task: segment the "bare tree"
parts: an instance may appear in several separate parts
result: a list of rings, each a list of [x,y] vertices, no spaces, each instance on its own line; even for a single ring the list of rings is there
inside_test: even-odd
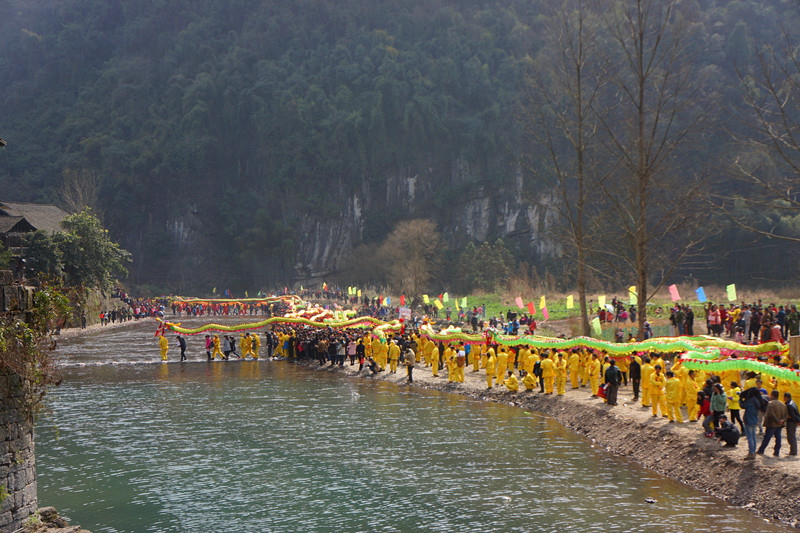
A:
[[[751,114],[745,119],[752,132],[745,138],[737,138],[744,151],[734,162],[735,175],[747,186],[743,194],[719,194],[714,196],[714,207],[726,214],[735,224],[758,235],[800,243],[796,228],[797,219],[800,215],[800,60],[798,47],[783,27],[778,48],[765,45],[758,54],[758,67],[754,75],[739,74],[744,90],[745,101]],[[746,201],[748,207],[754,207],[762,217],[760,221],[746,215],[736,204]]]
[[[415,219],[398,223],[394,230],[390,233],[381,248],[381,254],[388,262],[389,270],[392,275],[392,285],[412,296],[417,296],[425,285],[436,273],[439,267],[444,244],[434,222],[426,219]]]
[[[86,169],[68,169],[63,170],[62,184],[59,189],[61,198],[68,210],[73,213],[81,212],[85,207],[91,207],[97,214],[97,197],[99,184],[99,180],[96,172]]]
[[[541,159],[548,163],[533,166],[539,174],[554,178],[559,200],[551,206],[565,222],[567,239],[575,257],[582,334],[588,336],[590,332],[588,316],[586,278],[588,244],[589,240],[587,218],[597,207],[595,188],[597,167],[592,162],[597,145],[598,121],[592,109],[603,85],[598,63],[600,58],[596,53],[596,13],[589,8],[590,2],[586,0],[568,0],[557,4],[547,19],[547,40],[535,62],[534,72],[528,81],[531,91],[529,104],[525,107],[527,132],[546,153]]]
[[[702,210],[695,208],[707,187],[701,175],[677,176],[675,171],[678,158],[689,149],[689,140],[701,130],[702,109],[710,107],[710,102],[695,102],[694,73],[689,70],[687,39],[690,27],[686,12],[679,0],[624,0],[613,4],[613,9],[603,17],[609,44],[604,49],[610,82],[602,98],[596,98],[593,106],[607,143],[608,164],[614,167],[598,183],[605,205],[597,230],[607,235],[594,250],[622,273],[634,272],[637,291],[639,337],[643,338],[647,302],[674,270],[708,235]],[[651,294],[649,285],[651,268],[656,265],[665,273]]]

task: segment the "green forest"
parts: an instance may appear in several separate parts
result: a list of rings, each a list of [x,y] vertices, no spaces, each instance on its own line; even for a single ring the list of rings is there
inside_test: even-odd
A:
[[[548,113],[538,113],[531,86],[548,83],[547,65],[554,53],[554,2],[535,0],[501,2],[426,0],[327,1],[209,0],[0,0],[0,135],[8,144],[0,153],[0,201],[55,203],[78,212],[87,205],[100,215],[114,240],[131,252],[130,282],[172,292],[216,286],[239,290],[273,287],[343,271],[346,265],[336,257],[383,242],[399,220],[433,219],[451,252],[441,265],[455,273],[454,257],[466,258],[502,238],[514,260],[528,268],[562,269],[565,282],[572,280],[566,247],[554,254],[536,248],[535,240],[503,221],[504,205],[535,203],[555,189],[541,138]],[[682,148],[669,154],[670,184],[703,180],[703,190],[726,198],[720,211],[698,204],[710,237],[699,245],[690,266],[680,265],[673,274],[715,283],[796,279],[797,244],[768,238],[738,226],[733,219],[743,220],[755,230],[800,236],[800,216],[748,199],[765,200],[767,193],[736,175],[745,166],[765,177],[786,176],[785,162],[759,164],[763,155],[746,142],[761,134],[746,95],[757,89],[767,49],[784,49],[784,38],[800,37],[800,8],[791,1],[693,0],[678,3],[687,38],[679,73],[692,84],[686,107],[674,120],[689,133]],[[492,212],[481,233],[469,233],[464,207],[477,197],[486,198]],[[623,125],[626,118],[614,103],[619,94],[604,86],[597,101],[612,110],[607,118]],[[599,28],[607,14],[625,2],[606,2],[591,12]],[[612,50],[613,32],[597,31],[598,49]],[[667,253],[680,246],[680,234],[661,243]],[[417,187],[412,201],[402,200],[407,187]],[[624,64],[624,58],[609,55],[606,64]],[[319,249],[325,234],[338,237]],[[312,255],[321,267],[304,267]],[[318,241],[305,242],[313,229]],[[561,239],[555,227],[548,238]]]

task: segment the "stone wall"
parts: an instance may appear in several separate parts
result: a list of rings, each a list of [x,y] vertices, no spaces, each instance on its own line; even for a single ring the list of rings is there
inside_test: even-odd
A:
[[[33,425],[25,407],[25,390],[18,375],[0,371],[0,397],[2,401],[0,408],[0,532],[9,533],[18,529],[36,512],[38,504],[35,462]]]

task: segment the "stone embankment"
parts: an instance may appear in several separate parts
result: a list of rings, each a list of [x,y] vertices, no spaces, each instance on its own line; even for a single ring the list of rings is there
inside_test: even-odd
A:
[[[589,388],[570,389],[569,382],[565,396],[546,395],[531,391],[509,392],[504,385],[487,389],[485,371],[473,372],[471,365],[465,370],[465,383],[448,383],[445,369],[434,378],[430,370],[419,363],[413,370],[413,386],[465,395],[476,399],[506,403],[550,415],[566,427],[584,436],[597,446],[617,455],[628,458],[645,467],[720,498],[733,505],[744,507],[767,519],[800,528],[800,460],[796,457],[787,457],[788,447],[784,439],[781,458],[772,457],[772,443],[766,455],[746,461],[747,443],[743,436],[736,448],[725,448],[714,439],[705,438],[700,424],[687,422],[684,408],[684,424],[668,423],[666,418],[652,416],[650,408],[642,408],[640,401],[633,401],[630,386],[620,388],[618,406],[609,406],[599,399],[592,398]],[[406,367],[400,366],[394,375],[386,371],[370,377],[366,369],[360,373],[347,361],[344,367],[321,367],[315,362],[305,363],[309,368],[404,384],[406,380]]]
[[[46,507],[38,509],[38,520],[32,520],[22,529],[22,533],[90,533],[89,531],[82,529],[78,526],[70,526],[68,522],[64,518],[60,517],[54,507]]]

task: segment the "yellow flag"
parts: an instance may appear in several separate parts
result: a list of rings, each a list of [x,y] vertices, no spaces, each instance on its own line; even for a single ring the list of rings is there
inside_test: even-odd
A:
[[[457,297],[454,301],[456,311],[460,311],[459,304]]]
[[[248,296],[249,298],[248,291],[245,291],[245,295],[247,299]]]
[[[634,285],[629,287],[629,300],[632,305],[636,305],[638,303],[637,290],[636,286]]]
[[[449,296],[447,292],[446,291],[443,295],[443,302],[448,302],[449,300]]]
[[[574,300],[573,295],[569,295],[567,298],[566,305],[567,309],[573,309],[574,307]]]
[[[358,289],[357,291],[357,295],[360,299],[362,295],[362,293],[361,289]]]
[[[437,308],[441,310],[444,307],[441,301],[437,299],[433,301],[435,302],[434,303]]]
[[[598,298],[598,302],[600,307],[605,307],[606,303],[606,296],[604,295],[600,295]]]
[[[545,296],[541,296],[540,301],[539,308],[542,309],[546,307],[546,298]]]
[[[429,296],[426,294],[423,295],[423,300],[425,304],[429,304],[430,303]]]

